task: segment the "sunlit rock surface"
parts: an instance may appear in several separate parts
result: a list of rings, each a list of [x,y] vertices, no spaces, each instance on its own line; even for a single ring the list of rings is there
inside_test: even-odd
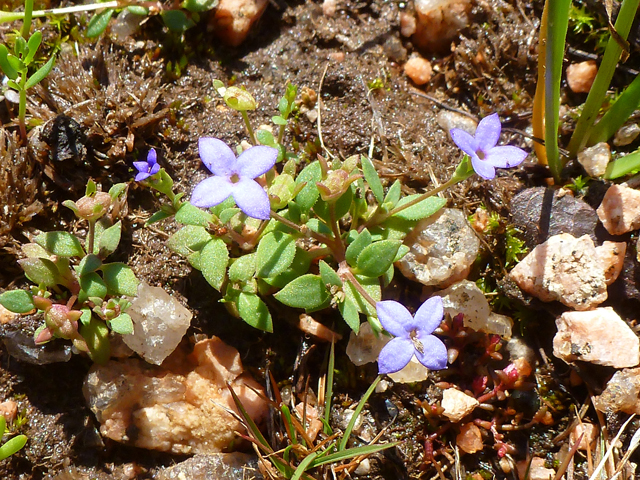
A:
[[[521,289],[545,302],[557,300],[568,306],[578,310],[587,310],[595,307],[607,299],[607,294],[605,272],[601,263],[603,257],[598,256],[595,245],[589,236],[585,235],[577,239],[569,234],[561,234],[552,237],[529,253],[510,273],[511,278],[516,282]]]
[[[231,453],[223,453],[204,455],[197,455],[182,462],[167,468],[158,473],[155,480],[216,480],[220,479],[229,480],[241,480],[250,479],[261,480],[263,478],[258,469],[258,462],[256,456],[237,452]]]
[[[611,158],[610,146],[606,142],[602,142],[585,149],[577,155],[578,162],[582,165],[589,176],[594,177],[599,177],[605,174],[607,166]]]
[[[558,331],[553,341],[554,355],[568,362],[579,360],[617,368],[632,367],[637,366],[640,362],[640,342],[637,335],[618,315],[612,308],[606,307],[584,312],[565,312],[556,321]]]
[[[621,185],[612,185],[607,191],[603,199],[601,204],[597,210],[597,214],[607,231],[613,235],[620,235],[640,228],[640,191]]]
[[[616,412],[620,411],[630,414],[640,414],[640,368],[634,368],[621,370],[615,373],[600,396],[596,397],[595,404],[596,408],[605,413]]]
[[[464,417],[472,412],[479,404],[478,400],[454,388],[449,388],[444,390],[441,405],[444,409],[443,415],[447,417],[451,422],[456,423],[461,421]]]
[[[126,345],[150,363],[160,365],[175,349],[182,339],[190,324],[192,313],[160,287],[152,287],[142,281],[138,287],[137,296],[133,299],[131,307],[126,312],[131,316],[134,326],[134,333],[130,335],[124,335],[123,339]]]
[[[152,366],[139,359],[112,360],[103,366],[94,365],[89,372],[83,388],[85,399],[100,423],[100,434],[111,439],[138,447],[182,454],[205,454],[216,453],[229,447],[236,437],[234,430],[242,431],[241,425],[226,409],[235,410],[235,405],[225,383],[230,384],[251,416],[259,423],[267,412],[267,406],[251,388],[262,391],[261,386],[243,371],[239,353],[236,349],[223,343],[218,337],[196,343],[193,353],[187,354],[181,346],[160,366]]]
[[[220,0],[212,18],[211,23],[215,33],[225,44],[232,46],[238,46],[244,41],[249,33],[251,28],[259,19],[268,5],[268,0]]]
[[[470,22],[469,13],[471,6],[471,0],[415,0],[416,25],[412,40],[416,46],[430,52],[443,50],[448,48],[451,41],[457,36],[459,31],[468,26]]]
[[[404,243],[411,249],[396,265],[406,278],[420,282],[425,285],[431,285],[444,288],[466,277],[479,252],[479,241],[462,211],[455,209],[443,208],[436,214],[418,222],[414,230],[407,235]]]
[[[435,294],[442,297],[445,313],[454,316],[460,313],[464,313],[463,320],[464,326],[474,330],[492,334],[497,334],[510,339],[513,322],[509,317],[491,312],[489,304],[483,293],[473,281],[463,280]]]

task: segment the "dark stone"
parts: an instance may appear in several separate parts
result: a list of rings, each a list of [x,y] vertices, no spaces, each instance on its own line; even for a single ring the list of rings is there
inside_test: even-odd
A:
[[[542,243],[552,236],[562,233],[568,233],[578,238],[586,234],[590,236],[594,242],[599,243],[596,234],[596,227],[598,223],[598,218],[594,209],[584,201],[573,196],[565,191],[544,187],[536,187],[522,190],[512,198],[511,209],[513,223],[522,230],[528,247],[533,248]]]

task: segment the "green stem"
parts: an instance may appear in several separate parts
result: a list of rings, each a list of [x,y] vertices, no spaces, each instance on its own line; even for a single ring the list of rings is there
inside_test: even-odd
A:
[[[333,238],[324,235],[313,231],[308,228],[303,229],[302,227],[279,215],[275,211],[271,210],[271,216],[272,218],[297,231],[304,235],[309,235],[317,241],[326,245],[334,252],[335,242]]]
[[[117,8],[123,5],[118,1],[111,1],[109,2],[99,3],[84,5],[78,5],[69,7],[61,8],[32,11],[31,17],[34,18],[44,17],[48,15],[64,15],[74,13],[110,8]],[[22,19],[26,19],[26,12],[0,12],[0,23],[6,23]]]
[[[26,82],[26,75],[23,73],[21,81],[21,88],[19,91],[19,115],[18,113],[20,133],[23,142],[27,142],[26,119],[26,89],[23,87]]]
[[[253,145],[258,145],[257,138],[256,140],[255,134],[251,125],[249,119],[248,115],[246,111],[242,110],[241,113],[242,116],[250,138]]]
[[[568,148],[571,156],[575,156],[584,146],[589,136],[590,131],[602,105],[623,49],[618,43],[615,38],[611,37],[608,42],[604,55],[597,74],[583,107],[582,113],[570,140]],[[615,29],[620,36],[626,40],[635,17],[640,0],[623,0],[615,25]]]
[[[25,5],[24,18],[21,33],[22,38],[26,40],[29,38],[30,31],[32,19],[33,9],[33,0],[25,0]]]
[[[423,194],[411,201],[399,207],[397,207],[386,213],[374,215],[360,228],[369,228],[381,224],[388,218],[433,196],[459,183],[464,179],[454,176],[450,180],[428,192]]]
[[[335,240],[336,249],[333,251],[336,262],[340,263],[345,259],[345,255],[346,249],[341,237],[340,232],[340,228],[336,217],[335,208],[335,201],[328,204],[329,210],[332,233]]]
[[[93,254],[94,248],[95,226],[95,220],[89,220],[88,232],[87,237],[87,254]]]
[[[360,283],[355,276],[345,261],[340,262],[338,271],[344,279],[348,280],[366,301],[368,302],[375,308],[377,303],[369,294]]]

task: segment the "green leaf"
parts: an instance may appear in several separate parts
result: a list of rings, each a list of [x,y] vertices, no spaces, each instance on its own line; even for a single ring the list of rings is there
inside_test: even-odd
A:
[[[237,304],[239,313],[242,319],[251,326],[258,329],[269,332],[273,332],[272,318],[267,307],[261,299],[257,295],[241,292],[239,295]]]
[[[321,181],[322,177],[321,165],[318,161],[314,161],[302,170],[296,179],[296,185],[300,185],[306,182],[306,184],[298,194],[296,197],[296,202],[304,212],[308,212],[314,205],[318,199],[319,195],[319,191],[315,183]]]
[[[25,89],[29,89],[33,87],[43,80],[51,71],[55,63],[56,58],[53,56],[41,67],[30,77],[28,79],[25,85]]]
[[[202,12],[214,9],[218,4],[220,0],[184,0],[181,7],[191,12]]]
[[[231,221],[233,217],[237,215],[241,210],[240,209],[236,207],[231,207],[233,208],[228,208],[224,210],[220,213],[219,219],[222,224],[225,224]]]
[[[180,223],[187,225],[206,227],[213,222],[214,218],[212,214],[206,211],[194,206],[188,202],[184,202],[175,215],[175,220]]]
[[[326,235],[331,235],[331,230],[324,222],[317,218],[312,218],[305,224],[309,229],[314,232]]]
[[[319,453],[317,450],[306,455],[297,467],[294,473],[291,477],[291,480],[299,480],[306,470],[311,468],[310,465],[315,459]]]
[[[117,249],[121,238],[121,221],[118,221],[117,223],[110,227],[105,230],[100,237],[98,247],[99,247],[99,251],[98,255],[102,258],[106,258]]]
[[[343,289],[347,299],[352,300],[358,311],[369,316],[376,315],[376,308],[368,302],[356,289],[349,281],[344,282]],[[380,284],[377,278],[358,275],[354,275],[363,288],[375,302],[381,301],[381,289]]]
[[[256,135],[258,141],[261,145],[270,146],[276,148],[276,142],[274,137],[272,133],[267,130],[261,128],[257,130]]]
[[[371,245],[372,241],[371,235],[369,231],[365,227],[355,238],[348,246],[346,250],[345,257],[347,262],[350,266],[355,267],[357,263],[357,259],[363,249]]]
[[[319,266],[320,275],[325,285],[331,285],[335,286],[342,287],[342,282],[338,273],[331,268],[327,263],[320,259]]]
[[[85,307],[81,309],[82,314],[80,318],[80,321],[82,324],[89,325],[91,320],[92,314],[92,312],[90,308]]]
[[[43,258],[50,259],[50,253],[46,251],[43,247],[35,243],[28,243],[21,246],[21,250],[27,257],[34,258]]]
[[[89,38],[94,38],[99,36],[105,31],[112,16],[115,11],[114,9],[106,9],[104,11],[94,15],[89,22],[87,28],[85,35]]]
[[[612,180],[634,172],[640,169],[640,151],[636,151],[625,156],[619,158],[609,163],[603,178],[608,180]]]
[[[98,256],[93,254],[91,254],[86,256],[81,260],[79,265],[74,268],[78,276],[82,276],[94,272],[102,266],[102,262]]]
[[[410,250],[410,248],[406,245],[402,244],[393,260],[393,264],[394,263],[402,259]]]
[[[215,206],[210,209],[211,213],[212,213],[219,218],[222,211],[235,206],[235,202],[232,196],[229,196],[229,197],[219,204]]]
[[[396,446],[401,442],[391,442],[393,443],[366,445],[347,449],[318,458],[308,467],[313,468],[324,465],[341,462],[341,461],[357,457],[361,455],[369,455]]]
[[[109,295],[120,296],[118,295],[136,296],[139,282],[132,269],[125,264],[120,262],[116,262],[112,263],[104,264],[101,269],[103,273],[103,278],[107,287]]]
[[[439,211],[446,203],[446,199],[435,196],[426,199],[393,215],[395,217],[413,221],[429,217]],[[406,204],[419,197],[420,197],[420,194],[414,194],[402,198],[394,208],[398,208]]]
[[[335,202],[334,206],[336,219],[338,220],[348,213],[353,203],[354,189],[353,185],[350,185],[342,196]],[[331,220],[329,210],[329,206],[327,202],[320,200],[313,207],[316,214],[330,224]]]
[[[128,11],[135,15],[142,16],[147,16],[149,12],[149,9],[145,7],[137,5],[131,5],[127,7]]]
[[[373,164],[369,158],[363,155],[361,157],[361,163],[364,176],[366,181],[378,204],[382,205],[384,198],[384,193],[381,181],[375,168]]]
[[[284,118],[280,116],[273,116],[272,118],[272,122],[277,125],[282,126],[286,125],[287,124],[287,120]]]
[[[401,182],[398,180],[396,180],[389,189],[384,199],[383,204],[385,205],[385,209],[388,211],[395,207],[400,199],[401,193]]]
[[[99,275],[95,272],[91,272],[79,278],[79,282],[81,290],[78,295],[78,301],[82,303],[86,301],[90,297],[97,297],[104,299],[107,294],[107,285]]]
[[[120,315],[109,321],[109,326],[113,331],[122,335],[129,335],[134,333],[134,328],[132,320],[130,316],[125,313],[121,313]]]
[[[238,282],[245,282],[253,278],[256,270],[256,253],[251,253],[253,254],[244,255],[234,260],[230,267],[228,272],[229,282],[235,283]]]
[[[284,272],[272,278],[267,278],[263,279],[265,283],[274,287],[279,288],[283,287],[295,279],[308,272],[311,261],[311,258],[308,252],[302,249],[298,248],[296,250],[296,254],[292,263]]]
[[[275,231],[267,234],[261,239],[256,251],[256,268],[257,276],[263,278],[275,277],[286,270],[292,263],[296,254],[296,245],[294,237],[285,233],[279,231]]]
[[[229,255],[227,246],[222,239],[216,238],[206,244],[202,249],[200,256],[200,264],[202,273],[204,277],[210,285],[219,291],[222,287],[225,277],[226,270],[229,263]]]
[[[202,270],[201,259],[201,250],[193,252],[186,257],[191,266],[195,269],[200,271]]]
[[[103,365],[107,363],[110,357],[109,329],[103,321],[99,320],[92,316],[88,324],[81,323],[79,330],[80,335],[84,338],[89,349],[89,357],[96,363]]]
[[[358,257],[357,264],[358,273],[370,277],[378,277],[384,274],[392,264],[402,242],[398,240],[383,240],[374,243],[364,248]]]
[[[357,334],[359,331],[360,324],[360,320],[358,310],[354,302],[350,298],[346,298],[343,302],[338,305],[339,310],[343,318],[349,327]]]
[[[317,275],[307,274],[297,278],[288,284],[280,291],[273,296],[285,305],[296,308],[303,308],[307,310],[315,310],[325,305],[331,297],[328,292],[321,277]]]
[[[12,80],[16,80],[19,76],[19,72],[14,68],[8,60],[8,55],[9,53],[7,48],[4,44],[0,44],[0,69],[2,69],[3,73]]]
[[[0,461],[5,459],[14,454],[24,447],[27,442],[28,438],[26,435],[21,434],[14,437],[10,439],[0,447]]]
[[[165,25],[171,30],[175,32],[181,33],[194,26],[195,24],[183,11],[179,10],[164,10],[161,14],[162,19]]]
[[[12,290],[10,291],[6,291],[0,294],[0,304],[8,310],[14,313],[25,314],[35,309],[35,305],[33,301],[32,293],[22,290]]]
[[[168,247],[174,252],[185,257],[195,251],[201,250],[212,238],[211,234],[208,233],[204,227],[191,225],[187,225],[171,236],[168,242]]]
[[[156,212],[145,222],[145,226],[147,226],[157,222],[163,220],[172,216],[174,214],[160,210]]]
[[[61,283],[58,269],[52,260],[41,258],[25,258],[18,261],[28,279],[39,286],[50,287]]]
[[[55,231],[51,232],[46,232],[39,235],[34,239],[35,242],[53,254],[63,257],[70,257],[75,256],[79,257],[84,256],[84,251],[80,242],[77,237],[67,232],[59,231]]]
[[[42,33],[39,31],[35,31],[31,36],[28,41],[27,46],[28,52],[23,61],[25,65],[29,65],[32,61],[41,43],[42,39]]]

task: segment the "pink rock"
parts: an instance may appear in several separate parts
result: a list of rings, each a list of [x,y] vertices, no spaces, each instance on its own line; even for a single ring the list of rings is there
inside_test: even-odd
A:
[[[255,391],[262,392],[263,388],[247,374],[243,373],[239,353],[216,337],[197,343],[192,354],[188,355],[182,348],[178,348],[161,366],[152,366],[139,359],[112,360],[103,366],[94,365],[87,376],[83,389],[84,396],[101,425],[100,433],[104,436],[120,442],[143,448],[165,451],[179,454],[216,453],[228,448],[236,438],[235,431],[242,431],[242,426],[227,410],[237,410],[226,384],[231,385],[249,414],[258,423],[266,416],[268,407]]]
[[[597,212],[598,216],[606,229],[611,234],[616,235],[620,235],[640,228],[640,191],[621,185],[612,185],[607,191]]]
[[[632,369],[626,369],[616,372],[610,380],[602,394],[595,399],[595,405],[597,409],[605,413],[621,411],[630,414],[640,414],[640,368],[634,368]]]
[[[571,431],[570,438],[573,444],[577,443],[582,436],[582,438],[578,447],[578,450],[586,450],[590,448],[595,451],[594,444],[598,436],[598,430],[594,425],[590,423],[585,422],[579,424]]]
[[[268,4],[268,0],[220,0],[213,17],[211,23],[217,36],[225,43],[232,46],[238,46],[245,40],[252,26],[262,15]]]
[[[517,468],[520,480],[547,480],[555,478],[556,472],[551,468],[545,467],[545,459],[538,457],[533,457],[530,462],[525,460],[517,463]]]
[[[611,285],[618,277],[622,270],[624,263],[624,259],[626,251],[626,242],[618,242],[604,241],[602,245],[596,248],[597,261],[604,271],[606,285]]]
[[[428,60],[421,57],[411,57],[404,66],[404,70],[407,76],[417,85],[423,85],[429,82],[431,79],[433,71],[431,64]]]
[[[588,93],[595,79],[598,69],[595,61],[591,60],[572,64],[567,67],[566,74],[567,82],[571,90],[576,93]]]
[[[451,422],[456,423],[462,420],[467,415],[471,413],[479,404],[478,400],[471,396],[454,388],[449,388],[444,390],[441,405],[444,409],[443,415],[447,417]]]
[[[631,329],[617,314],[611,307],[606,307],[584,312],[565,312],[556,321],[558,331],[553,341],[554,355],[569,363],[578,360],[617,368],[634,367],[640,363],[640,342],[637,335]]]
[[[5,419],[8,424],[12,423],[15,419],[17,415],[18,411],[18,406],[16,402],[12,400],[6,400],[0,404],[0,415],[5,417]]]
[[[607,299],[605,273],[603,267],[599,262],[596,249],[590,237],[585,235],[577,239],[566,232],[552,237],[529,253],[510,273],[511,278],[516,282],[521,289],[545,302],[557,300],[570,307],[580,310],[587,310],[595,307]]]
[[[456,445],[464,452],[470,454],[476,453],[484,448],[481,430],[473,423],[467,423],[460,428],[460,432],[456,437]]]
[[[416,29],[412,39],[416,46],[427,51],[440,51],[448,49],[450,43],[457,35],[459,31],[469,25],[469,13],[471,6],[470,0],[415,0],[416,20]]]

